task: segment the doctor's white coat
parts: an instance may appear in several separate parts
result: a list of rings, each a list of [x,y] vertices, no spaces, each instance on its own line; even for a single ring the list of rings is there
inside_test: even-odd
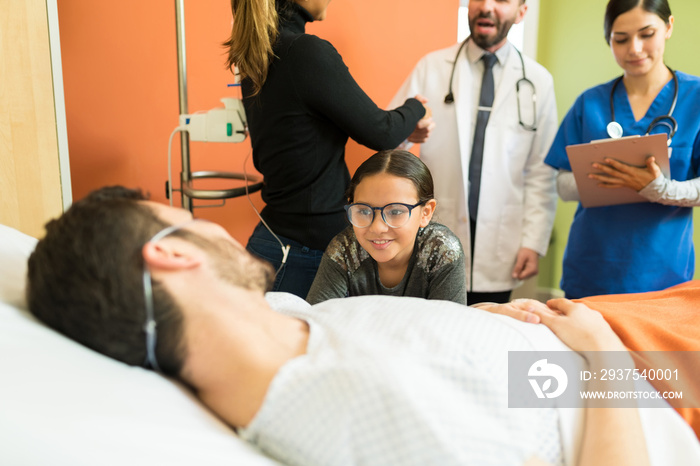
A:
[[[536,131],[528,131],[519,124],[516,83],[524,74],[516,49],[508,42],[509,51],[500,81],[496,83],[495,97],[485,136],[473,271],[470,275],[470,232],[468,208],[468,171],[474,133],[477,103],[474,99],[472,78],[481,81],[481,76],[473,76],[465,49],[461,53],[454,73],[453,90],[455,100],[454,104],[444,104],[452,68],[459,44],[429,54],[420,60],[392,101],[390,108],[400,105],[406,98],[421,94],[427,98],[436,126],[428,141],[420,147],[421,159],[428,165],[434,178],[437,203],[436,219],[450,228],[461,239],[466,257],[468,291],[486,292],[510,290],[519,285],[519,281],[511,276],[518,250],[524,246],[544,255],[549,243],[557,202],[554,170],[543,162],[557,130],[558,123],[552,77],[544,67],[524,55],[526,76],[534,83],[536,91]],[[532,103],[527,99],[531,92],[526,88],[521,92],[523,121],[532,122]]]

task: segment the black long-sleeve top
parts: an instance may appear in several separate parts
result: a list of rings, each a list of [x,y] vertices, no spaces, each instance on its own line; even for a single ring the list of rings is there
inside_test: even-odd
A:
[[[275,233],[285,236],[313,249],[324,250],[332,238],[347,226],[344,209],[344,197],[350,178],[344,155],[348,137],[374,150],[394,149],[410,134],[425,111],[421,103],[414,99],[408,99],[403,106],[391,111],[383,111],[367,96],[354,80],[339,54],[330,43],[315,36],[305,34],[305,23],[313,20],[308,11],[293,3],[287,11],[280,14],[280,34],[274,48],[275,57],[272,62],[265,82],[258,96],[252,96],[252,83],[247,78],[242,81],[243,99],[252,143],[255,168],[265,176],[262,197],[266,204],[261,214]]]

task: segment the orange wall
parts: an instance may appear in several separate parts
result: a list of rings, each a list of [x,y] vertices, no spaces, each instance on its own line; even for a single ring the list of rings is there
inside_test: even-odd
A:
[[[120,2],[61,0],[58,4],[73,196],[76,201],[95,188],[116,184],[140,188],[150,193],[154,200],[165,201],[165,181],[167,177],[167,145],[169,136],[178,123],[177,57],[174,0],[124,0]],[[450,45],[456,40],[458,0],[432,2],[429,8],[420,0],[336,0],[330,3],[327,20],[309,25],[307,31],[328,40],[338,49],[356,80],[380,106],[385,106],[419,58],[429,51]],[[234,81],[223,65],[224,57],[220,43],[227,38],[231,22],[230,2],[206,0],[185,1],[189,112],[201,111],[220,106],[219,98],[232,95],[226,84]],[[239,172],[250,147],[247,141],[239,144],[190,143],[191,170],[218,170]],[[245,198],[229,199],[223,207],[195,210],[195,215],[219,222],[244,244],[258,220]],[[350,141],[347,158],[351,173],[372,152]],[[173,145],[173,173],[177,180],[180,172],[179,135]],[[261,196],[257,193],[251,196],[258,208],[262,208]],[[219,181],[220,188],[232,186]],[[195,206],[208,203],[195,200]],[[181,198],[175,193],[176,206]]]

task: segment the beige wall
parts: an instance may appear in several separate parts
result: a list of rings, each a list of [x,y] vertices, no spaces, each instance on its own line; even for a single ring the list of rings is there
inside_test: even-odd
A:
[[[0,197],[0,223],[10,226],[36,237],[42,235],[42,227],[46,220],[61,213],[63,204],[59,167],[58,142],[54,104],[47,8],[44,0],[0,0]]]

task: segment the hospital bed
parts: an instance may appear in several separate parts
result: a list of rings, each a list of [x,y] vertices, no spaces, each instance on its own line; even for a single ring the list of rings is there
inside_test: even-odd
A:
[[[8,227],[0,225],[0,437],[0,465],[154,465],[220,465],[268,466],[277,464],[241,440],[181,385],[144,369],[131,367],[98,354],[56,333],[34,319],[25,308],[24,289],[27,258],[36,243],[34,239]],[[700,464],[700,444],[692,431],[672,409],[644,409],[641,413],[653,464],[661,466]],[[562,444],[567,464],[574,464],[583,420],[581,408],[560,409]],[[512,321],[513,325],[530,325]]]

